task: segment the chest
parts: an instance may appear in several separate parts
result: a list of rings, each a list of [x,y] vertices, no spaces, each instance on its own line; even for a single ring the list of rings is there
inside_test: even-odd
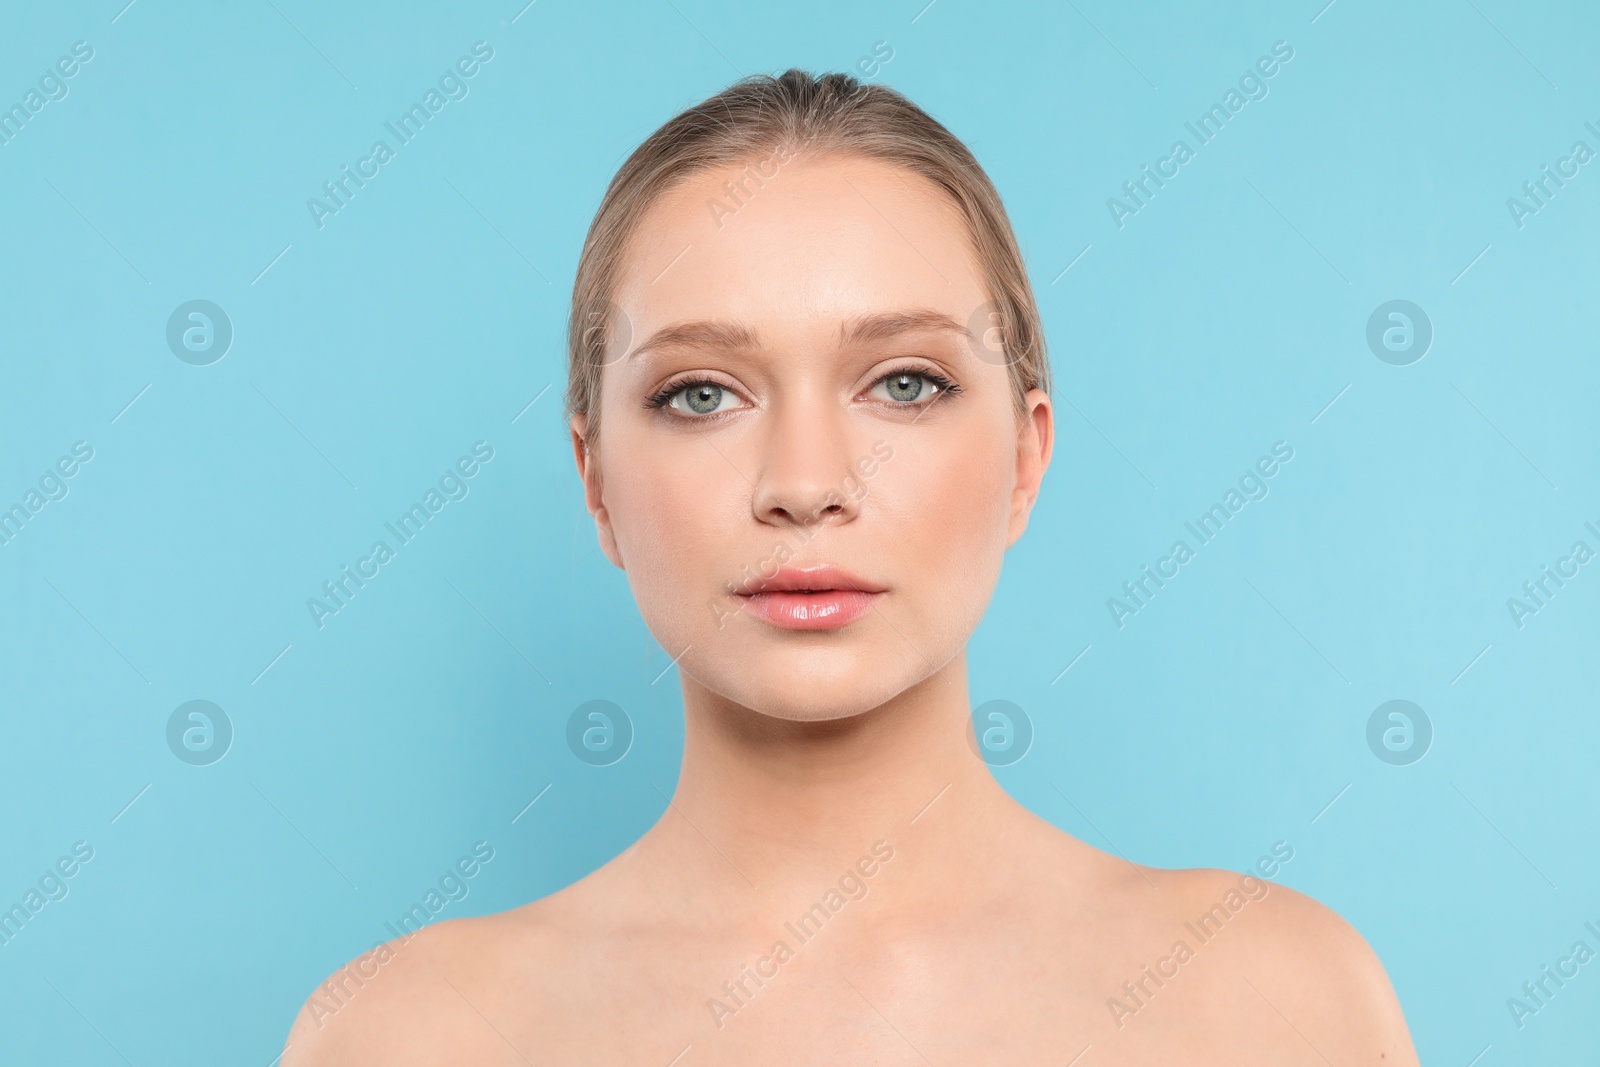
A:
[[[696,953],[666,953],[569,972],[559,989],[545,987],[537,997],[548,1009],[525,1016],[527,1040],[558,1063],[658,1062],[676,1067],[716,1064],[1056,1064],[1091,1067],[1113,1064],[1274,1064],[1319,1061],[1313,1049],[1223,960],[1196,961],[1165,978],[1115,953],[1095,952],[1047,937],[996,939],[991,935],[955,939],[932,950],[863,943],[864,939],[802,940],[787,931],[766,946],[735,952],[723,945]]]

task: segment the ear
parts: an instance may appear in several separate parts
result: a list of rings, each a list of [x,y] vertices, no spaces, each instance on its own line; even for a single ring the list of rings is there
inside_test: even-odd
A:
[[[586,441],[587,417],[585,413],[576,413],[572,418],[569,425],[578,473],[583,483],[586,508],[595,521],[598,541],[606,557],[618,568],[625,569],[602,495],[599,457]]]
[[[1036,500],[1051,457],[1053,444],[1053,409],[1048,395],[1040,389],[1032,389],[1025,395],[1025,412],[1018,434],[1014,484],[1008,528],[1007,548],[1015,543],[1024,533],[1032,507]]]

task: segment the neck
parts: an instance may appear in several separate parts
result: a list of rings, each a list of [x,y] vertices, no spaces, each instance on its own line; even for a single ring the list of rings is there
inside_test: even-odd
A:
[[[882,840],[907,860],[899,868],[934,887],[954,872],[970,872],[975,861],[996,849],[1024,811],[1003,791],[969,744],[970,716],[964,654],[921,683],[866,714],[819,722],[782,721],[734,704],[685,677],[685,747],[681,776],[670,807],[647,837],[652,852],[715,893],[773,902],[808,889],[834,868],[848,866]]]

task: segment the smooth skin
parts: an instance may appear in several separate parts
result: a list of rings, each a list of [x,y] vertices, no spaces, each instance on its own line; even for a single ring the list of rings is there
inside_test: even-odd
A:
[[[1006,367],[968,327],[989,296],[958,212],[927,179],[857,156],[797,157],[721,224],[707,206],[740,167],[702,173],[660,198],[633,237],[615,302],[629,318],[634,347],[603,370],[600,432],[590,448],[583,415],[572,420],[573,449],[602,550],[625,573],[650,632],[679,661],[686,725],[681,780],[661,820],[624,853],[571,887],[505,914],[440,922],[360,963],[360,984],[341,970],[305,1004],[290,1035],[283,1067],[343,1064],[980,1064],[1413,1065],[1418,1062],[1389,979],[1364,939],[1330,910],[1280,884],[1243,904],[1204,945],[1184,926],[1240,890],[1236,872],[1145,868],[1077,841],[1012,801],[970,746],[965,646],[991,598],[1006,549],[1022,536],[1051,456],[1051,400],[1036,389],[1019,415]],[[838,630],[782,630],[740,610],[728,587],[774,564],[839,566],[887,589],[872,612]],[[712,412],[697,414],[682,386],[721,388]],[[1114,1013],[1109,1000],[1143,979],[1137,1011]],[[802,940],[792,924],[821,903],[821,930]],[[875,322],[873,337],[843,342],[852,327]],[[1182,939],[1193,958],[1159,965]],[[1177,973],[1156,987],[1143,967]],[[866,476],[860,462],[890,451]]]

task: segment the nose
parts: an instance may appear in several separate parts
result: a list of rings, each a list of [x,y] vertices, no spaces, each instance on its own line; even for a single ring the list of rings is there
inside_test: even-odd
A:
[[[753,510],[757,520],[777,526],[802,527],[821,523],[837,525],[857,517],[864,486],[854,471],[848,423],[841,412],[826,411],[826,405],[787,405],[771,413],[761,447],[761,465],[753,489]]]

